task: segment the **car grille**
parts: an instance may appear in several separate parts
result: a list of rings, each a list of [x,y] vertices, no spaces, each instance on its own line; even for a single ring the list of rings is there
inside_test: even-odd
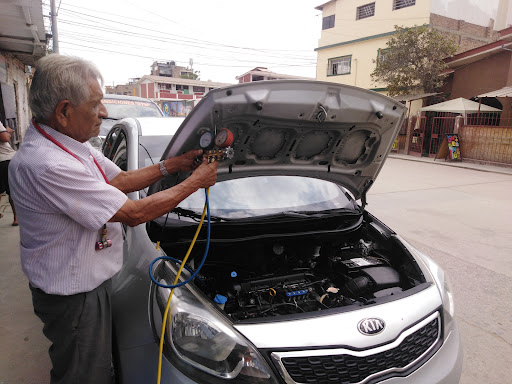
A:
[[[272,353],[272,358],[283,376],[287,383],[316,383],[320,384],[329,383],[352,384],[366,383],[378,377],[384,376],[388,377],[397,375],[411,368],[439,343],[441,330],[439,314],[436,312],[415,326],[407,330],[393,343],[366,351],[353,351],[346,349],[338,349],[331,353],[325,353],[333,350]]]

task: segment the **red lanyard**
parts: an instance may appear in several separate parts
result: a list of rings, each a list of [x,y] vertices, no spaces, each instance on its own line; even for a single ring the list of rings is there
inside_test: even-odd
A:
[[[81,160],[74,154],[58,141],[46,132],[39,126],[35,120],[34,118],[32,121],[36,129],[45,137],[52,142],[79,161],[83,164]],[[107,179],[106,175],[100,166],[95,158],[91,155],[93,158],[94,162],[98,168],[102,175],[106,183],[109,184],[108,177]]]

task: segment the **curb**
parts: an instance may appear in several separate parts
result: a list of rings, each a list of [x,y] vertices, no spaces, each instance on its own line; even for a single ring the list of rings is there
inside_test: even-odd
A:
[[[487,165],[472,163],[466,163],[462,162],[460,163],[441,161],[435,161],[431,158],[394,154],[389,154],[388,157],[397,159],[401,160],[421,162],[429,164],[439,165],[444,166],[461,168],[485,172],[495,173],[508,175],[512,175],[512,168],[502,167]]]

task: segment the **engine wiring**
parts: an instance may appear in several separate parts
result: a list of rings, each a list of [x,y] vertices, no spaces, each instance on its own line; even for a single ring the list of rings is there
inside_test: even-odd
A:
[[[188,250],[182,262],[172,285],[166,285],[156,281],[153,275],[153,265],[160,260],[171,260],[176,262],[176,259],[166,256],[162,256],[155,259],[149,266],[149,275],[154,284],[163,288],[169,288],[171,289],[163,315],[160,338],[158,360],[157,384],[160,384],[161,380],[163,349],[163,345],[166,325],[172,297],[175,289],[184,285],[195,279],[204,264],[208,253],[210,241],[210,211],[208,195],[209,193],[209,187],[205,191],[205,203],[199,224]],[[207,216],[207,239],[206,246],[203,258],[200,264],[194,273],[186,280],[180,283],[178,281],[184,267],[190,271],[185,265],[195,244],[203,223],[206,214]]]

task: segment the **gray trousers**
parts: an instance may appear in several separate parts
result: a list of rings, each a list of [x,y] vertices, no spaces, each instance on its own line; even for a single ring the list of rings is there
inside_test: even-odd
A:
[[[44,325],[43,333],[53,343],[49,349],[49,355],[52,362],[51,379],[51,384],[108,384],[112,383],[111,370],[112,331],[111,298],[111,280],[109,279],[97,288],[89,292],[66,296],[48,294],[37,288],[30,286],[35,314],[41,319]]]

